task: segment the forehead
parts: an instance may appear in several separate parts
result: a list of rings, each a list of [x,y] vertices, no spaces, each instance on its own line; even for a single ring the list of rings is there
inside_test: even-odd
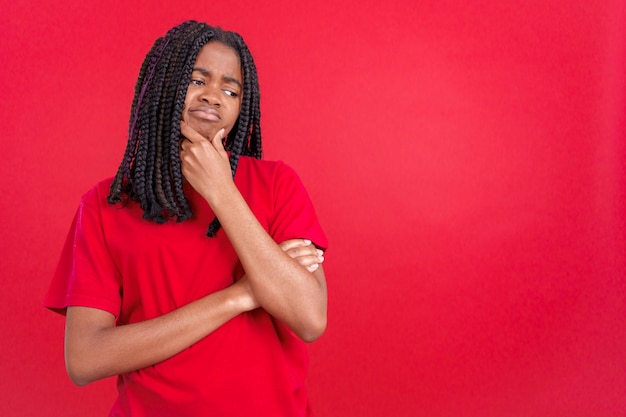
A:
[[[220,42],[214,41],[206,44],[201,48],[196,58],[194,67],[201,68],[214,72],[218,72],[225,75],[234,76],[238,75],[239,80],[241,77],[241,66],[238,54],[230,47]]]

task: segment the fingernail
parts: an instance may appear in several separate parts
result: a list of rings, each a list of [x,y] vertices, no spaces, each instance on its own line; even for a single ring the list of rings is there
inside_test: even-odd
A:
[[[311,240],[307,239],[303,239],[303,243],[306,245],[308,245],[312,243]]]
[[[323,256],[324,252],[322,250],[318,249],[316,249],[316,252],[318,256]]]
[[[309,266],[308,265],[307,270],[309,270],[311,272],[315,271],[317,268],[318,270],[319,264],[314,264]]]

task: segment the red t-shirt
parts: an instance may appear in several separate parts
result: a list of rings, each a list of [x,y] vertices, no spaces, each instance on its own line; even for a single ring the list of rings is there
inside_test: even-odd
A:
[[[109,205],[106,200],[111,182],[110,178],[98,184],[83,196],[44,303],[47,308],[63,313],[67,306],[86,306],[104,310],[116,316],[118,326],[160,316],[202,297],[231,285],[243,272],[235,252],[222,229],[214,238],[206,238],[205,233],[214,215],[207,203],[189,185],[184,188],[195,217],[179,223],[171,221],[161,225],[145,220],[138,203],[129,200],[126,204]],[[310,416],[305,386],[308,358],[306,345],[285,326],[262,309],[236,316],[202,340],[166,361],[118,377],[119,396],[110,413],[110,417],[263,416]],[[234,182],[259,221],[277,243],[294,238],[309,238],[319,247],[326,248],[327,242],[307,193],[295,172],[282,162],[269,162],[241,156]]]

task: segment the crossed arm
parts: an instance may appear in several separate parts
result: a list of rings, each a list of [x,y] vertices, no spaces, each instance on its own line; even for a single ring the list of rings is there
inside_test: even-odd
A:
[[[67,307],[65,350],[66,367],[70,378],[80,386],[102,378],[143,368],[167,359],[202,339],[237,315],[261,307],[291,328],[298,337],[309,342],[318,338],[326,330],[327,290],[322,266],[323,256],[311,242],[303,239],[293,239],[277,245],[258,222],[233,183],[227,154],[221,144],[222,130],[210,142],[184,123],[180,129],[186,138],[181,147],[181,158],[184,177],[207,201],[219,219],[243,266],[245,276],[225,289],[208,295],[160,317],[137,323],[115,327],[115,317],[108,312],[88,307]]]

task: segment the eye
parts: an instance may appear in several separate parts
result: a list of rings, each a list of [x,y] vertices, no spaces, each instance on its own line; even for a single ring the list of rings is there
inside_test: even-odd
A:
[[[203,79],[191,79],[190,84],[192,84],[198,86],[203,86],[205,84]]]
[[[239,95],[236,92],[228,90],[224,90],[225,94],[231,97],[236,97]]]

